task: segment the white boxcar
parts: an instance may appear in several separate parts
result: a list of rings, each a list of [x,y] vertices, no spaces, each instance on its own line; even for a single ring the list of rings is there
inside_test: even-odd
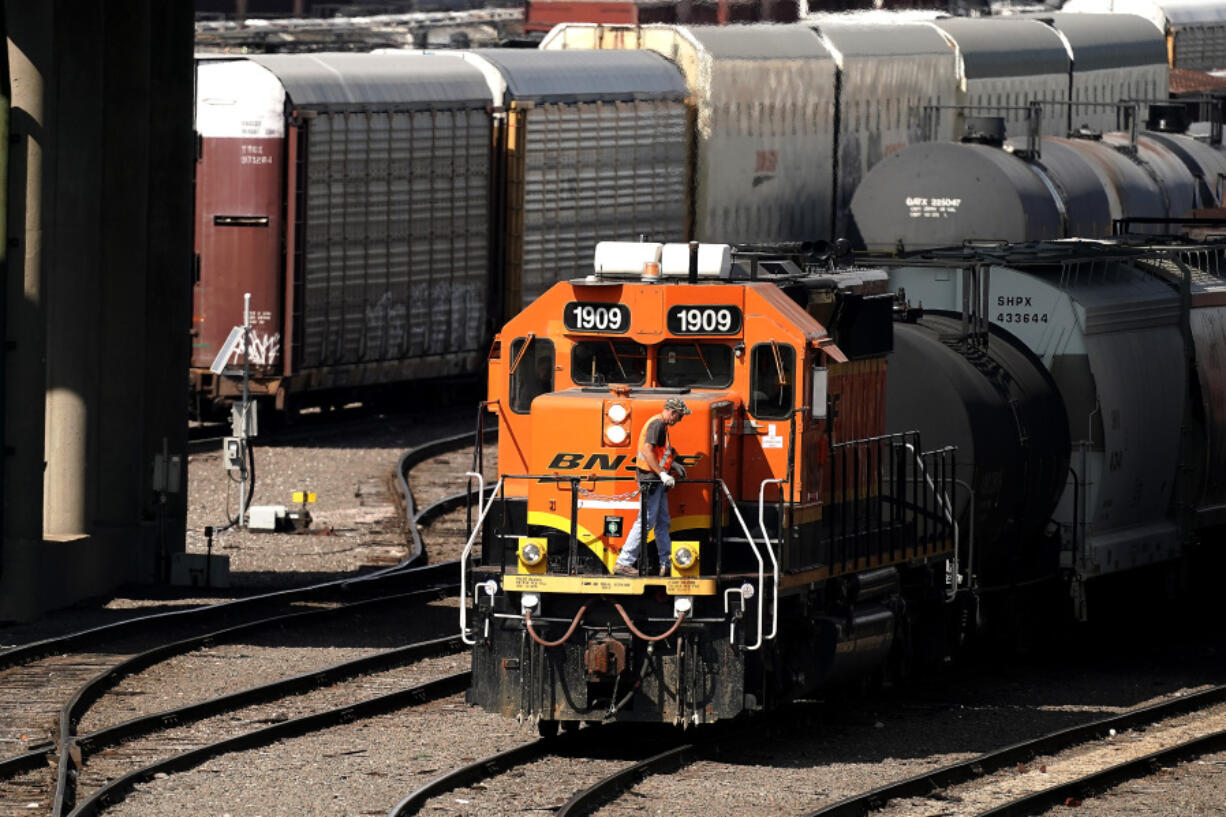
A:
[[[832,237],[832,154],[835,101],[835,64],[813,30],[802,25],[696,26],[602,26],[566,24],[554,28],[542,43],[542,49],[644,49],[659,52],[681,68],[695,111],[695,141],[692,236],[699,240],[735,243],[809,240]]]
[[[949,140],[961,135],[953,132],[955,113],[947,108],[956,102],[958,86],[958,64],[953,46],[937,29],[922,23],[895,23],[887,26],[829,21],[813,26],[834,58],[839,71],[837,154],[835,158],[835,236],[847,236],[850,201],[859,183],[879,160],[913,143],[934,139]]]
[[[1063,39],[1050,27],[1038,20],[1014,18],[947,18],[930,23],[949,36],[957,48],[961,67],[961,92],[958,104],[964,106],[966,116],[999,116],[1005,118],[1008,135],[1016,142],[1027,134],[1029,121],[1026,106],[1035,101],[1054,103],[1044,106],[1041,133],[1048,135],[1065,136],[1066,113],[1061,102],[1067,102],[1072,57]]]
[[[1122,100],[1164,100],[1169,94],[1169,69],[1164,38],[1159,30],[1148,21],[1133,14],[1079,14],[1057,13],[1044,18],[1067,42],[1073,53],[1073,64],[1070,84],[1072,104],[1066,111],[1054,110],[1047,116],[1066,115],[1065,125],[1070,131],[1084,126],[1099,132],[1126,129],[1127,120],[1117,103]],[[1148,106],[1140,105],[1139,122],[1145,123]]]

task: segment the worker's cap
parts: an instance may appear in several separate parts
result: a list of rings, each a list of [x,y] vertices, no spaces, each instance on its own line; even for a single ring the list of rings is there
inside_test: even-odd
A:
[[[686,404],[682,399],[674,397],[675,398],[668,398],[665,402],[665,409],[678,411],[683,416],[692,413]]]

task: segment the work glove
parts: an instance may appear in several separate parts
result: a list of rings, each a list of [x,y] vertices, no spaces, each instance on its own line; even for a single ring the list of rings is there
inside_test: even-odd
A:
[[[679,462],[675,462],[672,466],[672,470],[676,475],[677,479],[685,480],[687,476],[687,472],[684,466]]]
[[[675,479],[670,473],[662,473],[660,476],[661,481],[667,491],[675,486]]]

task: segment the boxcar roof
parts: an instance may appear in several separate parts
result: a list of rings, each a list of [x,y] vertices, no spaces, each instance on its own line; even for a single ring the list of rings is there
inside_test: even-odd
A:
[[[496,67],[504,78],[510,95],[516,99],[542,101],[618,100],[648,98],[685,98],[686,90],[683,77],[674,65],[659,55],[649,51],[580,50],[478,49],[474,52]]]
[[[406,109],[432,107],[475,107],[489,105],[488,88],[479,70],[460,60],[443,60],[420,54],[317,53],[309,54],[254,55],[249,58],[278,76],[294,106],[337,110]]]
[[[902,22],[885,25],[832,21],[813,26],[822,34],[845,56],[886,56],[951,55],[952,47],[940,32],[923,22]]]
[[[1063,33],[1073,49],[1076,70],[1082,71],[1167,63],[1166,43],[1163,34],[1148,19],[1132,14],[1091,14],[1057,13],[1048,16],[1054,28]]]
[[[931,23],[949,33],[957,44],[962,55],[966,76],[970,79],[1067,73],[1069,69],[1069,55],[1059,36],[1045,24],[1036,20],[1023,19],[987,18],[963,19],[945,18]]]
[[[679,28],[690,36],[707,54],[716,59],[760,59],[779,60],[805,58],[831,58],[810,26],[802,24],[757,24],[752,25],[700,26],[683,26]]]

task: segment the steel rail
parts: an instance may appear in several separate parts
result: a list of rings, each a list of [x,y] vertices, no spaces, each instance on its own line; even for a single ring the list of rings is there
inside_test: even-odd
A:
[[[1160,767],[1226,749],[1226,729],[1189,740],[1113,766],[1068,782],[1021,797],[1002,805],[980,813],[975,817],[1022,817],[1041,813],[1056,805],[1065,803],[1071,798],[1078,800],[1103,792],[1122,783],[1152,774]]]
[[[0,671],[101,641],[159,633],[170,627],[182,629],[186,623],[205,627],[211,622],[225,619],[238,613],[263,608],[286,607],[296,602],[325,599],[331,596],[373,596],[385,590],[384,584],[405,584],[412,587],[453,585],[458,579],[458,562],[452,561],[434,565],[410,566],[422,555],[420,551],[391,568],[358,577],[351,577],[264,593],[230,601],[141,616],[0,650]],[[412,497],[407,474],[418,464],[440,454],[475,443],[476,434],[472,432],[429,442],[412,450],[401,457],[398,471],[407,509],[412,509]],[[53,741],[31,747],[27,752],[0,760],[0,780],[40,768],[55,750]],[[461,493],[428,507],[427,512],[447,502],[462,502],[466,494]],[[417,519],[408,514],[406,522],[415,535]],[[483,436],[487,439],[493,439],[497,430],[490,430]]]
[[[415,522],[420,525],[429,525],[443,515],[463,507],[466,501],[476,500],[483,503],[493,486],[488,486],[485,491],[486,496],[478,497],[478,490],[464,491],[449,495],[423,508],[417,513]]]
[[[408,475],[413,468],[425,461],[446,453],[476,444],[477,433],[473,431],[432,441],[405,452],[399,459],[397,469],[398,480],[405,498],[406,516],[413,551],[397,566],[408,566],[425,557],[425,544],[417,528],[417,506]],[[497,428],[486,430],[483,436],[484,441],[492,441],[497,439]]]
[[[143,767],[111,782],[85,799],[70,813],[69,817],[96,817],[103,809],[120,801],[140,783],[149,781],[159,774],[168,774],[193,768],[204,761],[223,754],[256,748],[284,739],[422,704],[462,691],[471,683],[471,672],[463,671],[412,687],[321,712],[289,720],[188,751]]]
[[[188,621],[203,626],[214,619],[223,619],[249,608],[284,606],[295,602],[325,597],[334,590],[343,595],[359,593],[354,589],[360,587],[363,595],[381,592],[380,585],[392,583],[427,584],[434,582],[450,584],[458,578],[458,563],[452,562],[409,569],[413,556],[392,568],[367,576],[330,581],[304,587],[271,592],[232,601],[137,617],[15,647],[0,652],[0,670],[70,650],[84,643],[94,644],[100,639],[133,636],[162,631],[169,625],[181,628]],[[411,503],[407,478],[408,472],[421,461],[474,442],[475,432],[450,437],[420,446],[401,458],[402,490],[406,491],[406,504]],[[38,768],[44,764],[49,753],[54,751],[54,743],[37,746],[22,754],[0,760],[0,780]],[[409,528],[416,532],[416,520],[410,519]]]
[[[125,740],[145,735],[163,728],[185,725],[205,718],[281,698],[293,693],[311,690],[362,675],[429,657],[459,652],[461,645],[458,636],[449,636],[390,649],[366,657],[336,664],[322,669],[285,678],[200,702],[140,717],[76,737],[75,744],[85,756]],[[43,766],[55,751],[55,742],[46,742],[23,754],[0,761],[0,780]]]
[[[181,726],[257,704],[277,700],[294,693],[310,691],[364,675],[400,666],[426,658],[459,653],[461,645],[459,637],[452,635],[385,650],[373,655],[340,663],[321,669],[281,679],[196,703],[136,718],[77,737],[74,744],[81,749],[83,758],[106,747],[167,728]]]
[[[235,611],[264,604],[284,604],[327,596],[328,592],[352,593],[355,587],[366,590],[369,582],[386,580],[387,576],[407,572],[424,555],[424,544],[417,529],[415,504],[409,484],[408,473],[418,464],[441,454],[475,444],[476,432],[469,432],[425,443],[402,454],[398,462],[398,480],[405,497],[407,526],[415,549],[397,565],[362,576],[351,577],[265,593],[225,602],[142,616],[0,650],[0,670],[73,649],[84,643],[96,643],[101,638],[117,638],[157,631],[164,625],[191,619],[203,622],[213,618],[221,618]],[[450,573],[459,568],[455,562],[416,566],[417,570],[442,572],[451,582]],[[497,429],[491,429],[484,434],[485,439],[495,439]]]
[[[428,799],[448,791],[496,776],[506,770],[541,758],[578,739],[571,734],[558,739],[548,739],[542,738],[527,742],[453,770],[434,779],[405,797],[389,810],[388,817],[405,817],[417,813]]]
[[[1056,731],[957,763],[868,791],[805,814],[805,817],[863,817],[895,798],[923,797],[937,790],[978,778],[1007,767],[1031,760],[1035,756],[1054,753],[1109,733],[1111,729],[1122,730],[1144,725],[1226,701],[1226,684],[1165,702]]]
[[[348,578],[256,595],[230,601],[135,617],[121,621],[13,647],[0,652],[0,671],[52,655],[67,652],[85,645],[94,646],[104,640],[166,632],[167,628],[181,628],[187,622],[203,625],[215,620],[222,620],[237,612],[279,605],[285,606],[295,602],[343,599],[346,595],[369,596],[389,590],[386,586],[402,582],[409,588],[452,583],[458,580],[458,563],[446,562],[433,565],[426,565],[377,577],[378,581],[362,583],[361,578]]]
[[[647,777],[657,774],[673,772],[689,764],[712,747],[699,748],[696,744],[687,743],[670,749],[638,762],[604,778],[588,788],[576,793],[556,811],[555,817],[578,817],[582,815],[589,815]]]
[[[83,760],[79,752],[74,751],[76,743],[75,729],[84,712],[108,690],[125,678],[168,658],[184,654],[203,645],[220,642],[237,635],[291,622],[296,623],[352,613],[360,609],[392,603],[402,603],[416,597],[437,598],[438,591],[432,589],[356,602],[345,606],[292,613],[254,621],[158,646],[135,655],[112,667],[103,670],[78,688],[61,709],[59,720],[57,772],[52,814],[57,817],[72,807],[75,801],[75,785]]]

